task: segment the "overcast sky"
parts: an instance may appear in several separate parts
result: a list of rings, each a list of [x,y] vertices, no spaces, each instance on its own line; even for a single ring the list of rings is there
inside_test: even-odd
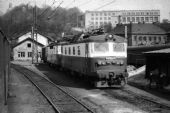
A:
[[[36,3],[40,7],[41,7],[46,4],[46,5],[50,5],[53,7],[57,7],[62,1],[61,7],[68,8],[75,7],[75,6],[79,8],[80,10],[84,12],[87,10],[124,10],[152,10],[157,9],[161,11],[161,19],[166,18],[166,19],[170,19],[170,0],[0,0],[0,11],[4,13],[9,7],[9,3],[12,3],[12,7],[16,6],[17,5],[30,3],[28,4],[33,5]],[[53,4],[55,5],[52,5],[54,1],[57,1]]]

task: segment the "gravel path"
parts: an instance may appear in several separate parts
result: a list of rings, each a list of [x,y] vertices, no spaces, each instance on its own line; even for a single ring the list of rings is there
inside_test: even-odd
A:
[[[8,107],[8,113],[54,113],[53,109],[49,104],[47,101],[35,87],[21,74],[12,68],[11,71],[11,75],[9,77],[9,90]]]

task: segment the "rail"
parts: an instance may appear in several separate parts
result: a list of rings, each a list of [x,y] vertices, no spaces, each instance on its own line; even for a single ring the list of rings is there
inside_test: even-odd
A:
[[[15,69],[21,73],[29,79],[37,88],[40,91],[53,107],[55,109],[56,113],[66,112],[70,112],[72,111],[67,111],[68,109],[67,107],[69,106],[69,107],[72,106],[72,109],[68,108],[70,109],[69,110],[76,110],[72,112],[78,112],[95,113],[90,107],[86,105],[82,102],[76,98],[72,95],[71,95],[69,91],[67,91],[63,88],[62,87],[55,84],[49,80],[48,79],[36,74],[30,70],[26,69],[27,68],[19,67],[19,69],[17,65],[17,69],[15,66]],[[61,107],[58,103],[62,104],[62,107],[65,106],[66,111],[62,109]],[[60,98],[56,97],[57,94],[58,96],[59,94]],[[64,97],[64,98],[60,96],[63,95]],[[50,94],[48,93],[49,91],[50,93]],[[60,102],[57,101],[60,100]],[[68,100],[70,101],[67,101]],[[70,102],[70,105],[69,104]]]

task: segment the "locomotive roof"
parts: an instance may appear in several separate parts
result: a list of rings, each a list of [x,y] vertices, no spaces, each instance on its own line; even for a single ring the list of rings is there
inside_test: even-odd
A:
[[[125,38],[124,37],[116,36],[118,35],[107,34],[104,34],[100,35],[93,35],[86,38],[81,38],[81,36],[77,42],[79,43],[88,42],[100,42],[113,41],[118,43],[121,42],[125,42]],[[109,40],[109,35],[112,35],[112,38],[110,39]]]
[[[118,43],[125,42],[125,38],[123,37],[118,36],[116,35],[112,35],[112,38],[109,39],[109,35],[111,34],[103,34],[99,35],[93,35],[86,37],[85,35],[85,38],[84,38],[80,36],[77,40],[78,41],[73,42],[63,41],[59,42],[55,42],[48,45],[47,47],[57,45],[62,45],[69,44],[80,43],[95,42],[108,42],[106,41],[114,42]]]

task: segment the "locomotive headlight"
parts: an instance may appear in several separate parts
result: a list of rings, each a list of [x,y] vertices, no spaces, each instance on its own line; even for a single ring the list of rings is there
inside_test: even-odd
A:
[[[102,61],[98,61],[97,63],[99,66],[102,65]]]
[[[121,63],[118,61],[116,61],[116,64],[119,65]]]
[[[107,62],[105,63],[109,65],[113,63],[111,61],[107,61]]]
[[[123,65],[124,63],[122,59],[120,62],[120,65]]]
[[[103,60],[102,65],[106,65],[106,61],[105,63]]]
[[[115,63],[116,65],[116,61],[112,61],[113,66]]]

